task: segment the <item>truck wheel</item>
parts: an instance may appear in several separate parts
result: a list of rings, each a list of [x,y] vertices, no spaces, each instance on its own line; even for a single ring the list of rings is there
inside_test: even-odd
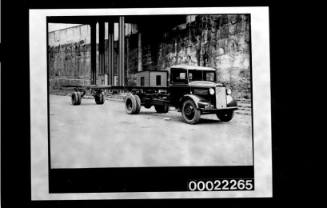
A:
[[[165,105],[155,105],[156,112],[159,113],[167,113],[169,110],[169,105],[167,104],[163,104]]]
[[[137,114],[139,112],[140,106],[140,100],[137,100],[140,98],[136,95],[134,95],[130,93],[125,97],[125,108],[127,113],[130,114]]]
[[[98,94],[97,94],[94,96],[96,104],[104,104],[104,94],[102,93]]]
[[[186,123],[191,124],[197,124],[200,119],[201,112],[197,108],[195,104],[192,100],[187,100],[183,103],[182,110],[181,108],[183,118]]]
[[[138,95],[134,95],[134,96],[136,100],[136,105],[137,103],[135,114],[138,114],[140,112],[141,106],[141,101],[139,96]]]
[[[229,121],[233,118],[234,112],[233,110],[226,110],[224,111],[218,111],[217,114],[216,114],[219,119],[224,122],[228,122]]]
[[[73,92],[71,96],[73,106],[74,105],[80,105],[81,103],[81,96],[80,92],[75,92],[77,91]]]
[[[168,104],[164,104],[163,107],[162,111],[163,110],[162,112],[164,113],[168,113],[169,109],[169,105]]]
[[[150,104],[144,104],[144,107],[148,109],[152,107],[152,105]]]

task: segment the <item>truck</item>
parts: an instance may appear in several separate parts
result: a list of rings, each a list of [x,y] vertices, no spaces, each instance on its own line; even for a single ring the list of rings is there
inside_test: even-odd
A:
[[[113,86],[105,87],[108,89],[122,89],[128,92],[124,98],[125,109],[128,114],[139,114],[141,107],[150,108],[153,106],[157,113],[168,113],[170,107],[174,107],[181,114],[184,121],[189,124],[195,124],[199,122],[201,115],[208,114],[216,114],[219,120],[226,122],[230,121],[233,117],[234,111],[238,109],[236,100],[233,99],[231,89],[222,83],[217,82],[216,69],[209,67],[182,65],[174,65],[167,71],[153,71],[157,76],[151,76],[151,71],[149,72],[148,79],[144,76],[137,76],[139,80],[135,86],[124,86],[126,87]],[[103,88],[95,86],[87,88],[91,90],[97,104],[104,104],[104,97]],[[76,89],[72,96],[72,101],[73,105],[80,105],[81,99],[85,94],[85,90]],[[143,80],[150,80],[148,84]],[[166,80],[165,85],[162,84],[163,80]],[[158,81],[161,84],[158,86]]]

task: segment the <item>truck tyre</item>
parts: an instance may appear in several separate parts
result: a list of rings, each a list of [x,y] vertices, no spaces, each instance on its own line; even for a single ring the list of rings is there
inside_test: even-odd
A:
[[[81,96],[80,92],[75,92],[77,91],[73,92],[71,96],[73,106],[74,105],[80,105],[81,103]]]
[[[104,94],[102,93],[98,94],[97,94],[94,96],[96,104],[104,104]]]
[[[217,114],[216,114],[219,119],[224,122],[228,122],[229,121],[233,118],[234,112],[233,110],[225,110],[223,111],[218,111]]]
[[[159,113],[167,113],[169,110],[169,105],[167,104],[163,104],[165,105],[155,105],[156,112]]]
[[[148,109],[152,107],[152,105],[147,103],[146,104],[145,102],[144,107]]]
[[[154,105],[155,109],[157,113],[161,113],[162,109],[161,105]]]
[[[181,109],[183,118],[186,123],[191,124],[197,124],[200,119],[201,114],[200,110],[198,110],[195,104],[192,100],[186,100],[183,104]]]
[[[136,100],[136,105],[137,103],[136,108],[135,114],[138,114],[140,112],[141,106],[141,101],[139,96],[138,95],[134,95],[134,96]]]
[[[125,108],[127,113],[130,114],[135,114],[139,112],[139,109],[137,108],[140,108],[140,103],[138,103],[137,97],[139,98],[136,94],[136,96],[130,93],[125,97]]]
[[[164,104],[162,108],[163,108],[162,111],[162,113],[168,113],[169,109],[169,105],[168,104]]]

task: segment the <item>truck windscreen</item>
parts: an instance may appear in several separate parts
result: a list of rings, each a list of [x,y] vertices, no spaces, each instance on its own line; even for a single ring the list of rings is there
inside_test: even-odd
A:
[[[193,70],[189,70],[189,74],[188,72],[189,77],[189,81],[209,81],[214,82],[215,80],[215,72],[213,71],[205,71]]]

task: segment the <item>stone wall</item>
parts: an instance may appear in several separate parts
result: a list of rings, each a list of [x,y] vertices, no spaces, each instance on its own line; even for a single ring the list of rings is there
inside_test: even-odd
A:
[[[164,33],[156,43],[144,41],[143,50],[143,65],[147,68],[162,70],[167,70],[171,65],[182,64],[205,66],[213,67],[217,69],[217,80],[227,85],[232,88],[234,96],[238,98],[251,98],[250,61],[250,22],[249,15],[198,15],[193,18],[186,18],[194,20],[177,26],[171,30]]]

